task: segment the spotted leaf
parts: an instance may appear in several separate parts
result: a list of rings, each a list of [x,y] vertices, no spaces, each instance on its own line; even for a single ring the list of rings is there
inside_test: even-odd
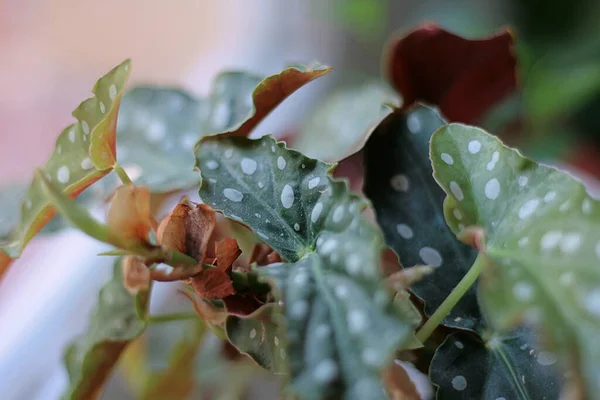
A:
[[[462,214],[461,224],[480,227],[485,240],[483,245],[488,262],[480,288],[481,301],[494,326],[501,328],[509,327],[520,321],[543,328],[549,343],[558,354],[570,359],[583,378],[590,398],[597,398],[600,388],[596,373],[600,356],[597,338],[600,333],[600,271],[598,267],[600,256],[600,245],[597,229],[600,224],[600,204],[592,198],[580,182],[565,173],[522,157],[518,151],[506,147],[496,138],[477,128],[456,124],[451,124],[437,131],[432,138],[431,155],[435,178],[447,194],[444,206],[446,220],[453,231],[459,233],[460,229],[455,214],[456,209]]]
[[[557,358],[553,353],[537,350],[534,338],[529,330],[519,329],[509,333],[492,335],[487,341],[467,332],[457,332],[450,334],[437,350],[431,362],[430,379],[437,388],[437,400],[459,399],[535,399],[558,400],[561,384],[556,366]]]
[[[115,138],[117,116],[122,92],[130,72],[130,61],[127,60],[112,70],[97,82],[93,90],[95,97],[85,100],[72,114],[78,121],[65,129],[58,137],[54,151],[43,170],[48,180],[52,181],[66,195],[73,198],[111,171],[115,161]],[[14,258],[18,257],[28,241],[45,226],[56,213],[44,195],[40,178],[34,178],[20,207],[19,223],[9,235],[8,241],[0,242],[0,250]]]
[[[245,317],[233,316],[228,316],[225,327],[228,339],[241,353],[246,354],[262,367],[278,374],[287,374],[288,364],[284,332],[279,319],[281,318],[275,304],[270,304],[262,307],[253,313]]]
[[[308,118],[306,123],[296,137],[293,147],[310,157],[328,161],[339,161],[354,153],[363,147],[366,139],[377,125],[392,111],[391,106],[400,106],[399,96],[390,88],[381,82],[372,81],[356,87],[348,87],[334,92],[317,106],[313,115]]]
[[[364,200],[348,192],[347,182],[333,180],[328,173],[332,166],[287,149],[269,136],[256,140],[231,136],[203,138],[197,149],[197,164],[202,172],[203,183],[199,193],[202,200],[228,216],[246,224],[272,248],[292,263],[277,263],[256,270],[277,288],[277,296],[284,304],[283,313],[293,390],[302,398],[344,397],[349,399],[384,398],[380,380],[380,373],[395,349],[408,339],[412,329],[395,311],[381,281],[380,260],[383,245],[380,233],[360,216],[365,205]]]
[[[476,250],[458,241],[444,220],[443,205],[445,194],[432,177],[432,169],[429,157],[429,143],[431,136],[444,122],[436,112],[426,107],[418,107],[407,113],[395,113],[379,126],[368,142],[364,151],[365,193],[372,202],[379,225],[383,231],[386,242],[398,255],[405,268],[423,263],[436,267],[431,275],[411,286],[411,290],[425,301],[425,313],[430,316],[441,304],[467,272],[476,258]],[[475,330],[482,322],[474,287],[461,300],[443,321],[444,325]],[[458,210],[452,215],[463,218]]]
[[[114,267],[114,276],[100,291],[97,308],[93,311],[87,331],[72,342],[65,351],[64,359],[69,376],[69,385],[63,397],[65,399],[89,399],[98,396],[112,369],[129,343],[143,332],[146,326],[146,322],[137,318],[136,307],[141,305],[142,310],[147,311],[149,289],[139,291],[134,296],[125,288],[123,283],[122,270],[119,258]]]

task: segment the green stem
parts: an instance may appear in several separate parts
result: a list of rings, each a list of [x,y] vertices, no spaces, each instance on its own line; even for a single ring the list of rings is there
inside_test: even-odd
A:
[[[132,184],[132,180],[129,177],[124,169],[117,162],[116,161],[113,167],[113,168],[116,173],[119,177],[123,184]]]
[[[422,343],[426,341],[441,322],[449,313],[452,309],[460,300],[473,284],[481,273],[486,263],[485,259],[485,255],[480,253],[472,266],[467,273],[433,314],[426,322],[416,334],[417,339]]]
[[[150,324],[166,323],[168,322],[186,320],[198,318],[198,315],[195,313],[183,312],[181,313],[174,313],[158,315],[153,316],[149,316],[147,322]]]

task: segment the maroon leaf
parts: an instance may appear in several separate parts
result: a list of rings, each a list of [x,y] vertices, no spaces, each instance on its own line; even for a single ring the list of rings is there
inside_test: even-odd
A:
[[[514,41],[510,32],[505,29],[490,37],[479,40],[468,40],[444,30],[432,23],[423,25],[392,44],[388,50],[387,61],[384,67],[392,85],[403,95],[403,110],[409,109],[415,102],[423,102],[438,106],[445,117],[452,122],[473,123],[494,105],[516,89],[516,58],[514,52]]]

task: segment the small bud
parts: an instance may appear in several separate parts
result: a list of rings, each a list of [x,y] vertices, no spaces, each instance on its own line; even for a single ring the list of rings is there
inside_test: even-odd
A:
[[[146,265],[137,257],[133,256],[127,256],[122,259],[122,273],[124,286],[131,294],[135,295],[141,290],[145,290],[149,288],[150,282],[150,272]]]

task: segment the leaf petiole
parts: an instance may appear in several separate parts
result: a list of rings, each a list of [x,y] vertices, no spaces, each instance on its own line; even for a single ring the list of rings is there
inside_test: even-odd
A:
[[[126,172],[120,165],[118,162],[115,162],[113,168],[116,173],[122,182],[125,185],[134,183],[132,181]]]
[[[171,313],[152,316],[149,316],[147,320],[148,324],[156,324],[165,323],[184,320],[197,319],[198,315],[193,312],[182,312],[178,313]]]
[[[416,338],[422,343],[426,341],[441,322],[446,316],[465,294],[477,279],[486,264],[486,256],[481,252],[477,257],[474,263],[467,273],[438,308],[431,316],[416,334]]]

